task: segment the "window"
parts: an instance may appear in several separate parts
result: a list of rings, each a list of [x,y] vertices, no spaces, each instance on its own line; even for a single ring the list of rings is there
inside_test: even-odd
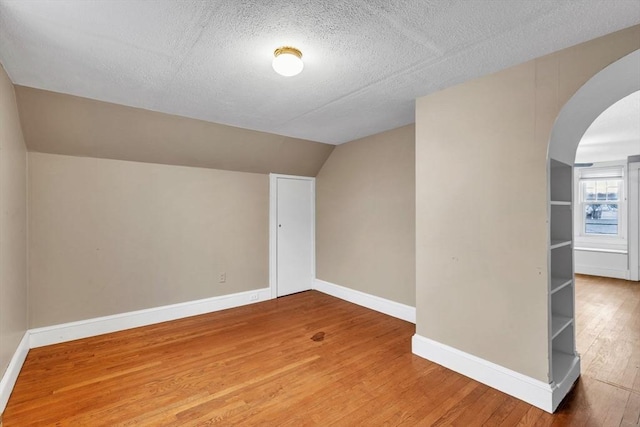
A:
[[[581,198],[583,207],[582,212],[584,216],[584,226],[583,233],[586,235],[619,235],[619,214],[620,198],[622,183],[622,179],[615,179],[599,180],[601,179],[587,180],[583,179],[581,183]]]
[[[626,220],[625,207],[624,181],[623,177],[624,171],[623,165],[613,167],[597,167],[580,169],[578,186],[579,198],[579,217],[577,218],[579,227],[579,235],[584,237],[605,238],[625,238],[625,228],[624,221]]]

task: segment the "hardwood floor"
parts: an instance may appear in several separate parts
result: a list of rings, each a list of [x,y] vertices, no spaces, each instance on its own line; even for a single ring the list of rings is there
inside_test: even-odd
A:
[[[231,310],[30,350],[4,415],[4,426],[162,426],[243,425],[279,426],[330,425],[405,425],[515,426],[520,425],[637,426],[640,416],[640,283],[580,276],[577,282],[577,337],[582,359],[582,377],[554,416],[511,397],[411,354],[412,324],[312,291]]]

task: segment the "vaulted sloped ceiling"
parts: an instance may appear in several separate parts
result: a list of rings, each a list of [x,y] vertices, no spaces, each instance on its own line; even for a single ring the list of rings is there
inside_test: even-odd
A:
[[[20,86],[15,86],[16,95],[24,136],[31,151],[47,153],[177,165],[259,173],[277,173],[315,177],[333,149],[332,145],[239,128],[193,119]]]
[[[414,99],[451,85],[640,23],[640,2],[633,0],[427,0],[423,1],[391,0],[312,1],[258,0],[138,0],[122,1],[100,0],[0,0],[0,60],[14,83],[18,85],[295,138],[333,144],[341,143],[414,122]],[[302,50],[306,68],[300,75],[289,78],[279,76],[270,68],[274,49],[282,45],[294,45]],[[27,143],[40,149],[66,138],[33,140],[27,135]],[[183,145],[181,156],[200,158],[201,152]],[[152,144],[138,141],[130,157]],[[100,155],[97,142],[85,155]]]

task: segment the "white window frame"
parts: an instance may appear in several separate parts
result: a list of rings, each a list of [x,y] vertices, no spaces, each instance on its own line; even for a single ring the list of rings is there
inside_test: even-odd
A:
[[[627,201],[627,165],[626,161],[619,161],[617,162],[607,162],[595,163],[590,167],[576,167],[574,177],[574,199],[575,203],[574,214],[574,228],[575,246],[578,247],[598,249],[627,250],[627,228],[628,224]],[[618,235],[605,235],[589,234],[585,233],[585,205],[602,203],[599,201],[583,201],[582,184],[585,180],[608,180],[621,179],[621,185],[618,206]],[[606,174],[607,171],[613,171],[618,170],[616,178],[616,173]],[[599,171],[603,175],[596,177],[592,176],[599,175]]]

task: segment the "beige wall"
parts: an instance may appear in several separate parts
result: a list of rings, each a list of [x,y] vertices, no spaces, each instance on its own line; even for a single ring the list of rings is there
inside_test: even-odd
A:
[[[27,235],[26,172],[26,150],[20,125],[13,86],[4,69],[0,65],[0,377],[2,377],[15,351],[27,328]]]
[[[249,290],[268,287],[268,175],[36,153],[29,153],[30,327],[39,327]],[[218,275],[226,271],[226,283],[218,283]]]
[[[546,167],[548,143],[554,121],[562,106],[582,84],[604,67],[640,46],[640,27],[635,27],[418,99],[416,109],[416,276],[417,333],[542,381],[548,382],[547,241],[547,176]]]
[[[326,281],[412,306],[415,306],[415,129],[413,124],[340,145],[335,149],[317,176],[316,187],[316,201],[317,211],[316,226],[317,278]]]
[[[29,151],[46,153],[198,167],[256,173],[276,173],[309,176],[315,176],[333,149],[332,145],[266,133],[125,106],[16,85],[16,93],[25,140]]]

